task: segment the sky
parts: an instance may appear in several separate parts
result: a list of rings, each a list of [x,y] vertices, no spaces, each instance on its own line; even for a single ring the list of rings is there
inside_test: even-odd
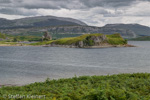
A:
[[[0,0],[0,18],[15,19],[27,17],[38,16],[46,16],[48,15],[60,17],[68,17],[77,19],[82,21],[92,26],[103,26],[107,24],[123,23],[128,24],[129,23],[135,24],[135,23],[144,25],[149,26],[150,26],[150,0]]]

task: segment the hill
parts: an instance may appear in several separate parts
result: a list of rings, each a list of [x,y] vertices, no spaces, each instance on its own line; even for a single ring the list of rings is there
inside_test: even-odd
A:
[[[83,25],[87,26],[86,25],[85,23],[75,19],[71,18],[58,17],[52,16],[40,16],[36,17],[30,17],[18,19],[13,20],[9,20],[1,18],[0,21],[0,29],[9,29],[16,28],[14,29],[19,28],[26,28],[37,27],[52,26],[71,25]]]
[[[25,28],[9,29],[0,29],[1,32],[4,33],[10,34],[13,35],[31,35],[42,36],[43,32],[47,31],[51,33],[52,36],[57,38],[62,37],[60,38],[65,37],[67,36],[65,35],[69,35],[69,37],[74,36],[83,35],[81,34],[98,33],[109,34],[120,33],[122,37],[127,38],[132,38],[136,37],[136,35],[133,31],[124,29],[114,28],[101,27],[89,26],[82,26],[77,25],[73,26],[55,26],[43,27],[39,27]]]
[[[113,28],[122,29],[131,30],[138,36],[150,36],[150,27],[145,26],[138,24],[108,24],[103,27],[109,28]]]
[[[137,24],[108,24],[103,27],[89,26],[83,22],[75,19],[69,18],[60,17],[50,16],[39,16],[37,17],[31,17],[18,19],[14,20],[0,19],[0,32],[3,33],[14,35],[31,35],[42,36],[43,32],[48,31],[57,39],[58,38],[66,37],[67,36],[72,36],[70,37],[77,36],[83,34],[94,33],[98,33],[109,34],[120,33],[123,38],[135,38],[139,36],[150,36],[150,27],[145,26]]]

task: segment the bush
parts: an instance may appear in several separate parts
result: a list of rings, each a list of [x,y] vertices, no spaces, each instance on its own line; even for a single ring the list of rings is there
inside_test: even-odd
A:
[[[0,88],[0,98],[2,98],[2,95],[6,94],[10,94],[37,95],[46,95],[46,100],[93,100],[149,100],[150,98],[150,84],[149,86],[150,80],[150,74],[148,73],[135,73],[133,74],[124,74],[114,75],[108,76],[110,75],[104,76],[87,76],[75,77],[66,79],[52,80],[48,79],[44,82],[34,83],[29,85],[14,87],[4,87]]]
[[[12,42],[18,42],[18,39],[15,37]]]
[[[85,40],[84,39],[84,44],[86,44],[88,46],[93,46],[94,45],[94,41],[92,39],[91,41],[91,36],[87,36]]]

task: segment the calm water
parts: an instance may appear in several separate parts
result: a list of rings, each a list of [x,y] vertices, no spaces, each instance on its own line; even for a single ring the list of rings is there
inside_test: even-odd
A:
[[[139,47],[121,48],[111,48],[89,49],[68,48],[50,47],[0,47],[0,85],[7,84],[17,85],[21,85],[30,83],[34,82],[43,81],[47,78],[49,77],[50,79],[72,77],[76,75],[78,76],[83,75],[101,75],[112,74],[123,73],[144,72],[150,72],[150,42],[139,42],[133,41],[135,42],[128,42]]]

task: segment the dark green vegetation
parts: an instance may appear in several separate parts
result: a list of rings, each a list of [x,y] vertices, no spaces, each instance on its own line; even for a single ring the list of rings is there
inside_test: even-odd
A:
[[[150,41],[150,36],[144,36],[140,37],[131,39],[128,40],[140,41]]]
[[[2,96],[5,94],[5,95],[9,94],[14,95],[18,94],[21,95],[46,95],[46,100],[149,100],[150,98],[150,74],[148,73],[135,73],[133,74],[125,74],[101,76],[87,76],[75,77],[67,79],[51,80],[48,79],[44,82],[35,83],[28,85],[22,86],[8,87],[4,87],[0,88],[0,90],[1,100],[3,100]],[[18,100],[25,100],[23,99],[15,99]],[[7,99],[5,98],[5,100],[9,100]],[[33,99],[36,100],[38,99]]]

